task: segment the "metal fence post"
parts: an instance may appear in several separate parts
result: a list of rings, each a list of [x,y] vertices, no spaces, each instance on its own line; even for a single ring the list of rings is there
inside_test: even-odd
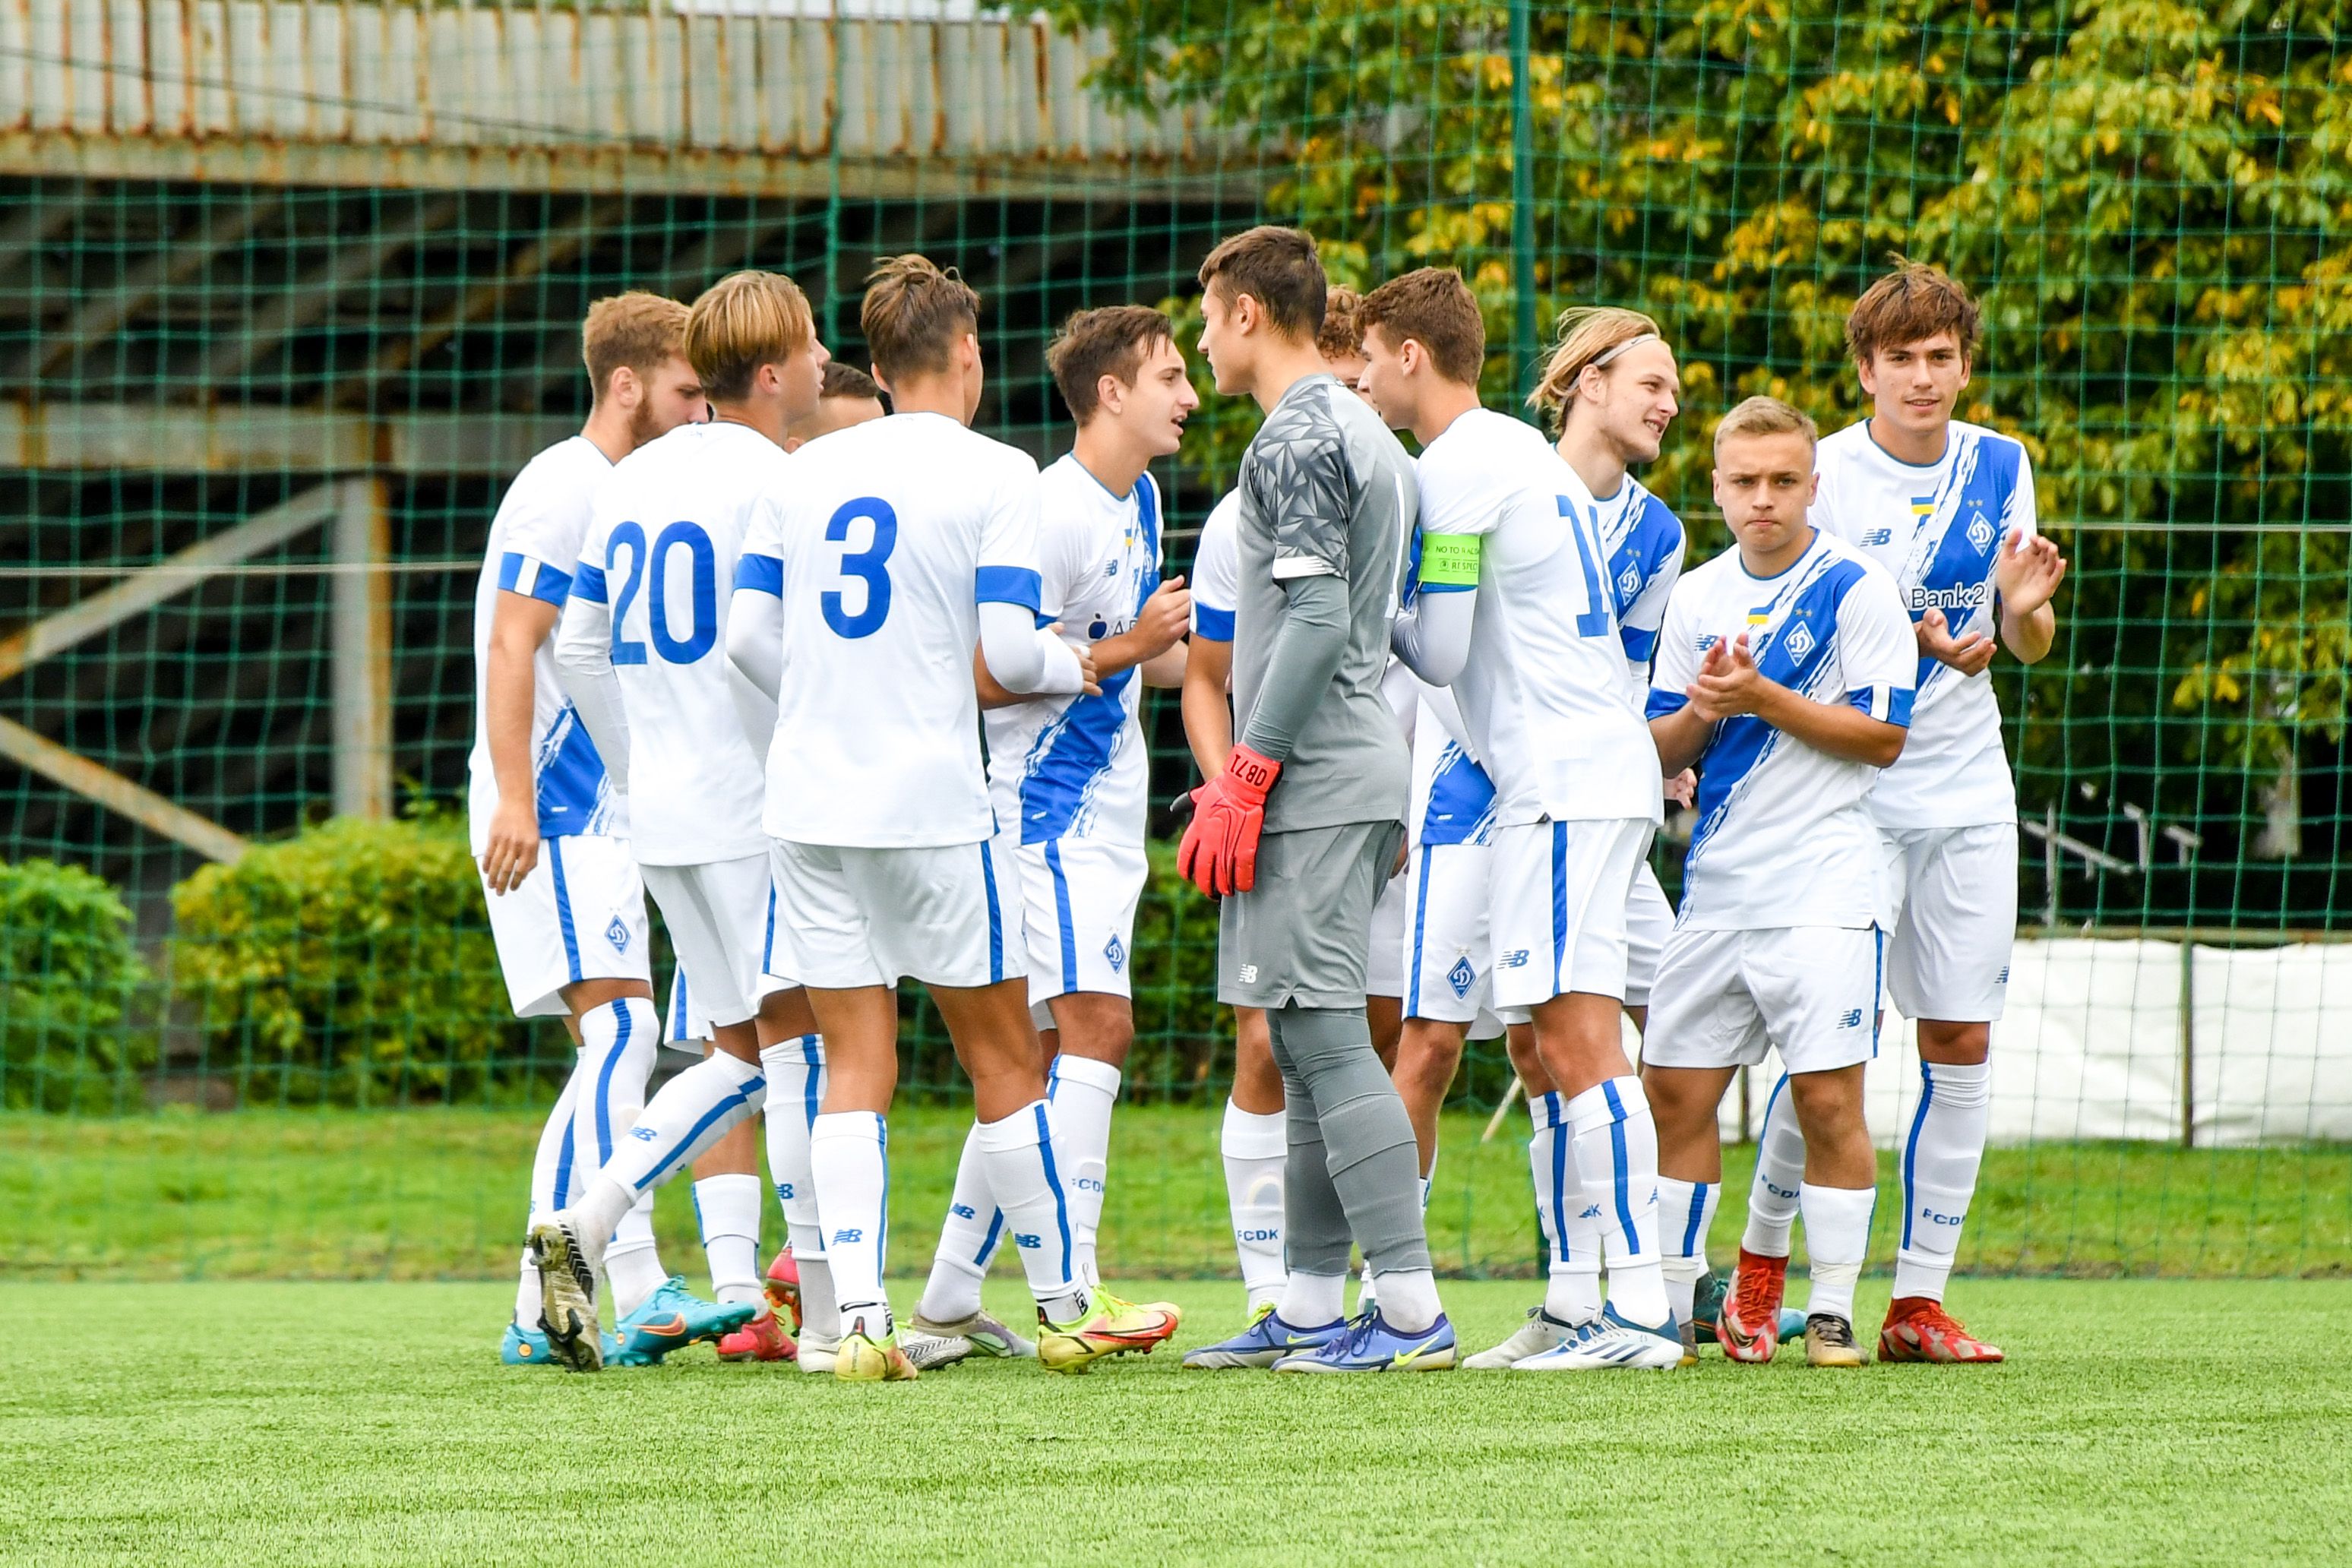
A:
[[[389,574],[380,569],[389,556],[390,527],[384,484],[379,477],[341,480],[332,528],[333,584],[332,670],[334,759],[333,769],[334,808],[338,815],[379,818],[391,816],[391,589]]]

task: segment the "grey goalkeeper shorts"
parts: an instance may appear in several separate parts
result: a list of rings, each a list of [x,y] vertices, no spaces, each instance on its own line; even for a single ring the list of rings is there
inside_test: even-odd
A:
[[[1402,824],[1388,821],[1265,833],[1260,841],[1253,889],[1222,900],[1219,944],[1219,999],[1228,1005],[1272,1008],[1290,1004],[1326,1008],[1355,1008],[1364,1005],[1370,921],[1377,897],[1393,867],[1403,838]]]

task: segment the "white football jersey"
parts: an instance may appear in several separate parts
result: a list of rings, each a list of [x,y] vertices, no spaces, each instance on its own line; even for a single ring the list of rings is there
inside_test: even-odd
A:
[[[1019,824],[1020,842],[1030,845],[1063,837],[1095,837],[1128,846],[1143,843],[1149,780],[1147,749],[1139,721],[1141,670],[1133,667],[1101,679],[1099,695],[1048,695],[985,712],[992,785],[1000,822]],[[1039,619],[1062,624],[1064,637],[1093,643],[1128,631],[1160,580],[1162,510],[1156,484],[1146,472],[1124,497],[1114,496],[1072,454],[1049,466],[1039,477]]]
[[[909,412],[840,430],[794,454],[789,490],[754,521],[736,584],[781,595],[783,647],[778,728],[767,759],[766,830],[779,840],[850,847],[942,847],[989,840],[993,826],[982,762],[973,668],[981,601],[1009,602],[1037,610],[1039,479],[1034,459],[940,415]]]
[[[493,520],[475,597],[476,740],[469,760],[469,821],[472,853],[484,853],[499,796],[487,741],[487,677],[491,627],[499,592],[518,592],[562,609],[571,590],[572,572],[589,523],[593,496],[614,467],[585,437],[573,437],[543,450],[526,465],[509,487]],[[530,739],[537,795],[539,832],[548,837],[586,834],[627,835],[626,800],[614,795],[584,727],[562,693],[551,636],[533,656],[534,708]]]
[[[1881,898],[1882,841],[1863,801],[1880,770],[1820,752],[1749,714],[1720,721],[1697,763],[1696,824],[1687,853],[1678,924],[1704,931],[1890,923]],[[1752,656],[1763,676],[1817,702],[1851,704],[1878,720],[1906,724],[1910,717],[1916,644],[1890,576],[1852,547],[1819,531],[1799,560],[1772,579],[1749,574],[1736,546],[1685,575],[1667,608],[1647,709],[1654,719],[1681,710],[1708,647],[1747,633]]]
[[[761,761],[739,718],[726,652],[726,620],[739,559],[753,517],[787,491],[790,459],[775,443],[743,425],[723,422],[681,426],[623,459],[599,490],[573,576],[573,601],[560,635],[566,641],[604,633],[629,731],[628,778],[634,848],[641,865],[702,865],[766,854],[769,840],[761,824],[764,783]],[[583,616],[576,606],[582,602],[605,606],[610,618]]]
[[[1891,574],[1914,624],[1930,608],[1942,610],[1953,637],[1972,631],[1999,636],[1994,575],[1999,553],[2036,532],[2033,483],[2027,454],[2016,439],[1966,422],[1952,422],[1943,458],[1924,468],[1897,461],[1872,440],[1867,419],[1822,439],[1818,449],[1819,489],[1809,521],[1864,552]],[[1903,756],[1879,780],[1870,798],[1873,816],[1890,830],[2014,823],[2015,788],[2002,743],[1999,704],[1989,670],[1968,678],[1932,658],[1918,658],[1912,732]]]
[[[1607,564],[1630,679],[1638,704],[1645,700],[1650,670],[1667,602],[1680,575],[1685,551],[1685,534],[1677,516],[1629,473],[1611,498],[1595,500],[1599,539]]]
[[[1221,498],[1206,519],[1198,540],[1192,569],[1187,584],[1192,599],[1192,633],[1206,640],[1232,643],[1239,596],[1238,526],[1240,501],[1238,489]]]
[[[1464,414],[1427,447],[1419,462],[1423,533],[1485,534],[1469,659],[1453,684],[1471,740],[1497,792],[1496,825],[1623,818],[1663,819],[1657,753],[1627,682],[1625,655],[1591,496],[1575,473],[1532,426],[1483,408]]]

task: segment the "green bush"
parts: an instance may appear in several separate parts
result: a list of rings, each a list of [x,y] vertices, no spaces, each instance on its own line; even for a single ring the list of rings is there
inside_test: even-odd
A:
[[[529,1071],[529,1031],[511,1016],[461,820],[430,816],[394,823],[337,818],[282,842],[255,847],[236,866],[208,866],[174,889],[173,989],[198,1012],[210,1070],[233,1076],[241,1099],[267,1102],[362,1104],[410,1100],[451,1100],[520,1080]]]
[[[154,1059],[153,1032],[135,1026],[132,1004],[149,975],[131,942],[131,916],[113,887],[85,869],[37,859],[0,868],[0,1105],[56,1110],[116,1109],[138,1093],[137,1072]]]

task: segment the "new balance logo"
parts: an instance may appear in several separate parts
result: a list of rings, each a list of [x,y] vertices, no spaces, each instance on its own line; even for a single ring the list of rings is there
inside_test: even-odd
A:
[[[1238,983],[1244,984],[1253,984],[1258,980],[1258,966],[1252,964],[1244,964],[1238,970]]]
[[[606,929],[605,933],[609,943],[616,951],[625,952],[631,941],[631,934],[627,927],[619,917],[615,915]]]
[[[2009,983],[2011,975],[2011,967],[2005,964],[2000,972],[1996,983],[2004,986]]]
[[[1496,963],[1498,967],[1508,969],[1515,969],[1526,966],[1529,961],[1529,950],[1524,949],[1507,951],[1497,957]]]
[[[1879,528],[1867,531],[1863,538],[1862,542],[1864,547],[1882,546],[1891,543],[1893,533],[1892,528]]]
[[[836,1230],[832,1237],[831,1245],[845,1245],[861,1243],[863,1239],[863,1227],[848,1227]]]
[[[640,1141],[650,1142],[655,1141],[658,1135],[653,1128],[646,1126],[638,1126],[631,1128],[630,1136]]]
[[[776,1194],[781,1202],[791,1202],[794,1196],[794,1190],[792,1184],[780,1182],[775,1184]]]
[[[1703,655],[1718,640],[1715,634],[1702,632],[1695,639],[1695,650]]]
[[[967,1220],[977,1219],[976,1209],[971,1205],[962,1204],[952,1204],[950,1211],[957,1216]]]
[[[1014,1233],[1013,1239],[1017,1247],[1026,1249],[1037,1249],[1043,1246],[1042,1237],[1035,1233]]]
[[[1837,1026],[1841,1029],[1849,1029],[1860,1026],[1863,1019],[1863,1009],[1856,1008],[1849,1010],[1840,1015]]]

